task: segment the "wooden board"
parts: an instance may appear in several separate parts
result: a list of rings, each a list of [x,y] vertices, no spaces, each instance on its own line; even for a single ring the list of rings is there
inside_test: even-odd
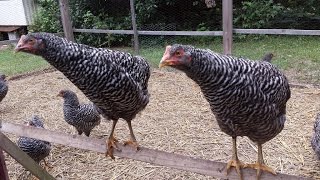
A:
[[[25,168],[31,172],[31,173],[37,177],[42,180],[53,180],[56,178],[54,178],[47,172],[42,168],[31,158],[25,153],[9,139],[1,132],[0,133],[0,148],[1,148],[11,156]]]
[[[316,36],[320,35],[320,30],[310,30],[290,29],[233,29],[232,32],[238,34],[263,34],[284,35],[311,35]],[[165,35],[184,36],[223,36],[223,31],[146,31],[138,30],[138,35]],[[90,33],[97,33],[118,34],[124,34],[133,35],[135,31],[131,30],[118,30],[98,29],[73,29],[73,32]]]
[[[195,158],[177,154],[164,152],[164,151],[155,150],[142,147],[138,152],[129,147],[118,144],[122,151],[115,151],[114,155],[119,157],[128,158],[136,160],[173,168],[197,173],[212,176],[216,178],[229,179],[238,179],[238,175],[236,174],[235,170],[231,170],[228,176],[225,175],[225,171],[226,163],[218,162]],[[28,137],[34,138],[68,146],[102,153],[106,153],[106,146],[105,139],[98,139],[87,137],[62,133],[48,130],[9,123],[3,123],[2,127],[0,131]],[[299,177],[283,174],[278,174],[276,177],[268,173],[263,173],[260,180],[267,180],[271,179],[276,180],[289,180],[308,179],[310,178]],[[242,169],[243,175],[245,180],[252,180],[256,179],[256,171],[252,169]]]
[[[5,161],[5,157],[4,156],[3,151],[0,147],[0,180],[9,180],[8,172],[7,169]]]

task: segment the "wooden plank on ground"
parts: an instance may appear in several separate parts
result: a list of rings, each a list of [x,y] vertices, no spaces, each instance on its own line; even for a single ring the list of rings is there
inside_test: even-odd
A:
[[[25,168],[31,172],[31,173],[37,177],[42,180],[54,180],[55,178],[53,177],[36,163],[36,162],[25,153],[16,145],[1,132],[0,133],[0,148],[1,148],[7,153],[11,156]]]
[[[9,180],[8,172],[7,169],[5,161],[5,157],[4,156],[3,151],[0,147],[0,180]]]
[[[238,176],[234,170],[231,171],[227,177],[225,174],[226,163],[212,161],[190,157],[182,155],[155,150],[142,147],[139,151],[135,151],[130,147],[119,145],[122,151],[115,151],[114,155],[119,157],[128,158],[136,160],[173,168],[192,172],[224,179],[238,179]],[[29,127],[22,125],[7,123],[3,123],[0,131],[28,137],[34,138],[68,146],[102,153],[106,153],[106,146],[105,139],[98,139],[87,137],[62,133],[39,128]],[[268,173],[263,173],[260,180],[267,180],[271,179],[276,180],[288,180],[309,179],[309,178],[293,176],[279,173],[276,177]],[[243,175],[246,180],[251,180],[256,179],[256,172],[252,169],[243,169]]]

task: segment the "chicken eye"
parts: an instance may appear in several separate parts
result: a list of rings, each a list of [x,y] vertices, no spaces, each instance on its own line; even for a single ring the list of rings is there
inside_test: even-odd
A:
[[[175,54],[177,56],[181,56],[181,52],[180,51],[176,51]]]
[[[34,39],[28,39],[28,43],[33,43],[34,41]]]

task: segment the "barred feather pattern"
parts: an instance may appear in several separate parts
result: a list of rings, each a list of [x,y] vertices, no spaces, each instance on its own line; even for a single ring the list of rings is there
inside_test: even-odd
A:
[[[185,72],[187,76],[194,80],[200,87],[213,112],[222,131],[233,137],[240,136],[248,136],[252,141],[262,144],[275,136],[283,130],[286,117],[286,103],[290,97],[290,88],[286,77],[273,65],[264,61],[255,61],[223,55],[206,50],[196,49],[191,46],[177,45],[173,45],[170,52],[172,54],[178,49],[184,49],[185,52],[191,54],[191,63],[187,66],[177,66],[176,68]]]
[[[80,104],[77,95],[73,92],[69,90],[64,90],[63,93],[64,102],[63,109],[65,121],[69,124],[75,127],[80,135],[84,132],[87,136],[89,136],[92,129],[96,126],[100,124],[101,120],[100,114],[98,111],[97,107],[93,104]]]
[[[20,149],[29,155],[32,159],[38,163],[46,157],[48,156],[51,150],[51,143],[49,142],[36,139],[32,138],[24,137],[19,137],[17,144]],[[28,122],[30,126],[36,127],[39,128],[44,128],[42,120],[37,116],[33,116],[31,120]]]
[[[5,75],[0,75],[0,102],[2,101],[7,94],[8,90],[8,86],[5,79]]]
[[[103,113],[104,118],[116,120],[122,118],[126,120],[131,120],[135,117],[137,113],[143,110],[149,102],[149,94],[147,88],[150,75],[150,67],[146,60],[138,56],[132,56],[131,54],[103,48],[96,48],[81,44],[70,42],[64,39],[48,33],[31,33],[26,36],[32,36],[44,42],[45,48],[36,54],[45,58],[48,62],[61,72],[88,97]]]
[[[314,125],[314,130],[311,140],[311,144],[312,148],[316,154],[319,161],[320,159],[320,113],[318,113],[316,117],[316,119]]]

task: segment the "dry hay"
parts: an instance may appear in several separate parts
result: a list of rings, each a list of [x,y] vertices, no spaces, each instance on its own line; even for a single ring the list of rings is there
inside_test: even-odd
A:
[[[134,131],[140,145],[154,149],[223,162],[227,162],[231,157],[231,151],[232,145],[230,137],[221,132],[203,96],[198,87],[182,73],[158,71],[154,70],[150,80],[151,100],[146,109],[133,122]],[[320,179],[319,165],[309,143],[315,115],[319,112],[320,102],[319,90],[314,88],[292,89],[292,97],[288,104],[288,117],[285,128],[277,137],[265,144],[263,150],[266,163],[279,172],[295,175],[301,175]],[[127,159],[118,158],[114,161],[109,158],[105,158],[104,154],[100,154],[54,144],[53,150],[47,160],[53,168],[48,172],[58,179],[138,179],[214,179],[210,177]],[[46,128],[66,133],[76,134],[75,129],[67,124],[63,119],[62,106],[62,99],[56,96],[60,90],[66,88],[76,91],[82,102],[89,102],[82,93],[76,88],[58,71],[28,77],[9,82],[10,89],[7,96],[0,105],[1,118],[8,122],[21,123],[33,114],[37,114],[44,118]],[[257,147],[246,138],[239,138],[238,143],[239,158],[246,163],[255,162],[257,157]],[[10,179],[31,179],[27,172],[24,172],[24,168],[10,157],[6,156]],[[92,132],[91,136],[98,138],[107,138],[112,123],[105,121]],[[129,136],[127,125],[124,121],[119,121],[116,130],[116,135],[119,140],[126,140]],[[12,140],[16,141],[17,136],[9,135]]]

